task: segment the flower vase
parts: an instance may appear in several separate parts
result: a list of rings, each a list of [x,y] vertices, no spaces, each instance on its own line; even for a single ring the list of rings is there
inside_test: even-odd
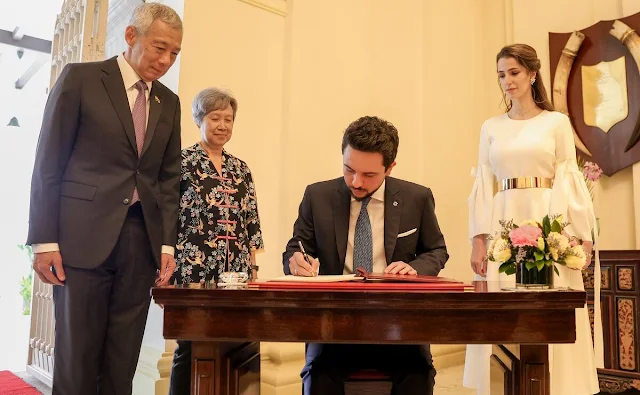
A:
[[[516,288],[535,289],[548,289],[552,287],[553,281],[553,266],[544,266],[540,271],[535,265],[532,269],[527,269],[525,261],[516,264]]]

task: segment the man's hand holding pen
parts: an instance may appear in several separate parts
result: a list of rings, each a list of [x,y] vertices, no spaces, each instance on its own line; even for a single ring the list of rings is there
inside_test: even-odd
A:
[[[305,255],[300,252],[295,252],[289,260],[289,267],[291,275],[310,277],[318,275],[318,270],[320,264],[318,260],[307,255],[309,261],[305,260]]]

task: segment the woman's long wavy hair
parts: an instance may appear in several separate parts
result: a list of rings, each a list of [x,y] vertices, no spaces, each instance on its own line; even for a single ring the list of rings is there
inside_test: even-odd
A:
[[[500,59],[509,57],[513,58],[530,73],[535,72],[536,74],[535,81],[531,88],[533,100],[539,108],[549,111],[554,111],[553,105],[549,99],[540,73],[541,63],[534,48],[525,44],[514,44],[503,47],[496,56],[496,64]],[[506,94],[502,91],[503,97],[503,101],[506,107],[506,113],[513,107],[511,101],[507,99]]]

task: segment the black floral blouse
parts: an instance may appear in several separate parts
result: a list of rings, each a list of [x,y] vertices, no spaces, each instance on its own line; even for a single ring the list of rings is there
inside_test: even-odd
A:
[[[222,175],[218,174],[206,152],[198,143],[182,150],[182,171],[180,189],[181,193],[175,278],[176,283],[201,283],[217,279],[222,272],[226,271],[250,273],[251,251],[264,249],[258,213],[256,193],[250,170],[245,162],[223,151],[222,160]]]

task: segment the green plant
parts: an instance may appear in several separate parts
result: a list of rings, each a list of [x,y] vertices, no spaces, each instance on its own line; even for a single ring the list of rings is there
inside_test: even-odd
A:
[[[23,277],[20,281],[20,290],[19,292],[23,299],[23,315],[30,315],[30,311],[32,295],[33,274],[33,270],[31,269],[27,277]],[[34,255],[31,246],[25,245],[18,245],[19,249],[27,254],[29,258],[29,265],[33,262]]]
[[[34,256],[31,246],[22,244],[17,246],[20,250],[27,253],[29,258],[29,263],[33,262]]]
[[[31,299],[32,294],[32,290],[33,272],[32,272],[26,277],[22,277],[20,284],[20,294],[23,299],[23,315],[30,315]]]

